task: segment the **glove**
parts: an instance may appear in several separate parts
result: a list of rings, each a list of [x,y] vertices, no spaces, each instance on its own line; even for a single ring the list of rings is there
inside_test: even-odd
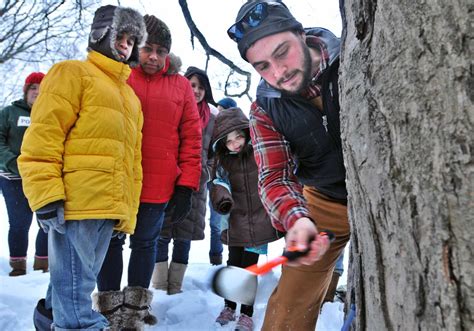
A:
[[[126,237],[126,233],[120,231],[114,230],[113,229],[112,238],[116,238],[120,240],[124,239]]]
[[[171,219],[171,223],[178,223],[185,219],[191,209],[192,205],[192,195],[193,191],[189,188],[184,186],[176,186],[174,193],[166,208],[166,212],[170,212],[174,207],[174,210]]]
[[[55,230],[61,234],[65,234],[66,231],[64,213],[64,201],[60,200],[48,204],[41,208],[36,211],[37,219],[44,232],[47,233],[51,230]]]

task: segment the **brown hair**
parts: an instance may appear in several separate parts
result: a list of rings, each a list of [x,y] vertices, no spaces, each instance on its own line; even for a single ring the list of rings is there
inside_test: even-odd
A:
[[[235,154],[231,154],[229,150],[226,145],[226,141],[227,135],[221,139],[216,142],[215,151],[215,157],[216,165],[222,166],[226,171],[230,171],[230,163],[237,157],[245,159],[249,157],[249,156],[253,157],[253,147],[250,143],[250,133],[249,129],[236,130],[243,132],[245,136],[245,143],[242,149],[239,153]]]

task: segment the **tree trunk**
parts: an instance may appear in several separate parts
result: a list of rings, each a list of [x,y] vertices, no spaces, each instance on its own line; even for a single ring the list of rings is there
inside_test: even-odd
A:
[[[341,124],[346,166],[352,236],[351,287],[355,289],[357,314],[355,328],[359,330],[473,330],[473,256],[474,208],[473,199],[474,165],[473,160],[474,82],[472,74],[473,63],[472,2],[465,0],[396,1],[386,0],[341,0],[344,32],[341,59],[340,92],[341,96]]]

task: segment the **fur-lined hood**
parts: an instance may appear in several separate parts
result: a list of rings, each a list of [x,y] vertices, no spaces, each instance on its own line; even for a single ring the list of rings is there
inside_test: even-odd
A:
[[[171,75],[179,73],[181,71],[182,61],[179,56],[173,53],[169,53],[168,57],[169,59],[169,65],[167,69],[165,74],[167,75]]]

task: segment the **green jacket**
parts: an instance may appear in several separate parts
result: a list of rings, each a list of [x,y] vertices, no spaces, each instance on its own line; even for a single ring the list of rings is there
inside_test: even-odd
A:
[[[19,175],[17,163],[17,159],[20,153],[22,143],[24,134],[30,123],[30,113],[31,109],[23,99],[21,99],[14,102],[0,111],[0,169],[9,172]]]

